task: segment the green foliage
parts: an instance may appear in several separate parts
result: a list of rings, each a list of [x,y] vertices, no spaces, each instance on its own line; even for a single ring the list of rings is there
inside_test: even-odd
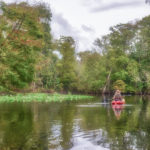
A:
[[[88,99],[93,98],[92,96],[80,95],[70,95],[72,94],[67,95],[57,94],[58,93],[51,95],[39,93],[35,93],[33,94],[28,94],[22,95],[24,94],[18,94],[14,96],[0,96],[0,102],[33,102],[31,101],[40,102],[53,102],[60,101],[58,102],[69,100],[67,101],[73,100]]]
[[[116,90],[120,90],[121,92],[125,92],[126,84],[121,80],[117,80],[113,85],[113,89]]]
[[[78,77],[78,85],[77,89],[82,91],[89,92],[100,92],[102,89],[105,83],[107,72],[106,74],[106,69],[104,65],[105,62],[104,61],[99,53],[94,51],[93,52],[87,51],[83,52],[81,52],[78,54],[80,58],[79,66],[78,69],[81,68],[80,70],[76,70],[79,72]]]
[[[51,32],[51,27],[50,23],[52,15],[50,9],[47,4],[41,3],[32,6],[25,2],[19,3],[18,4],[14,3],[7,4],[0,2],[0,8],[3,12],[0,16],[0,71],[0,91],[9,91],[18,90],[23,88],[35,90],[39,90],[66,91],[97,92],[108,92],[112,90],[116,87],[121,86],[121,89],[125,92],[150,93],[150,24],[149,26],[150,19],[150,15],[134,23],[120,24],[110,28],[110,33],[104,36],[100,39],[96,39],[94,43],[94,49],[90,51],[79,52],[76,56],[75,48],[76,50],[74,38],[62,36],[60,39],[53,39]],[[59,54],[55,54],[56,50]]]
[[[148,23],[150,19],[150,16],[148,16],[139,21],[138,21],[134,24],[131,23],[123,24],[118,25],[111,28],[111,33],[99,39],[96,40],[96,45],[104,51],[104,56],[107,60],[106,69],[109,71],[111,67],[112,72],[111,74],[110,81],[109,81],[111,85],[115,84],[118,80],[122,80],[126,85],[125,91],[128,92],[144,92],[149,91],[149,78],[150,70],[149,65],[150,67],[149,52],[149,46],[150,46],[148,41],[150,40],[149,31],[150,27]],[[110,88],[108,90],[112,88],[110,86]]]
[[[45,35],[43,31],[44,27],[43,23],[39,20],[43,18],[44,16],[44,12],[41,14],[40,10],[43,9],[43,11],[49,12],[45,6],[41,4],[36,6],[30,6],[29,4],[25,3],[16,4],[14,3],[6,5],[7,4],[2,3],[1,6],[3,13],[0,17],[2,21],[0,24],[0,36],[1,34],[0,47],[0,68],[4,71],[0,73],[0,85],[7,89],[13,90],[18,88],[22,88],[26,87],[34,80],[35,68],[39,55],[40,57],[39,53],[43,51],[42,50],[44,46],[45,41],[44,40]],[[48,19],[50,20],[51,13],[49,13]]]
[[[62,59],[60,59],[60,64],[58,68],[59,70],[60,83],[64,84],[63,85],[63,88],[66,90],[72,89],[73,87],[73,85],[76,79],[75,74],[75,67],[76,63],[75,58],[75,45],[74,40],[70,37],[61,37],[59,41],[58,40],[58,44],[57,47],[60,52],[62,56]]]

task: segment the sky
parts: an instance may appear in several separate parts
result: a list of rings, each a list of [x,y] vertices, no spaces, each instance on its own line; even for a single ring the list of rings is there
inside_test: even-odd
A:
[[[76,43],[76,51],[78,52],[80,51],[91,50],[93,46],[93,43],[96,38],[100,38],[104,35],[108,34],[109,32],[109,28],[112,26],[122,23],[126,23],[141,19],[142,18],[148,15],[150,15],[150,5],[146,4],[145,5],[145,0],[41,0],[44,2],[48,3],[50,6],[52,13],[52,21],[51,23],[52,33],[55,38],[59,38],[61,36],[72,36],[74,39]],[[9,2],[14,0],[4,0],[5,2]],[[29,3],[33,0],[28,0]],[[16,0],[18,2],[22,0]],[[35,0],[38,1],[42,1],[40,0]]]

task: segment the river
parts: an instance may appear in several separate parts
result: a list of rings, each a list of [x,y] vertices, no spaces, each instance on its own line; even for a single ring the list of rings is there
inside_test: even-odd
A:
[[[150,148],[150,97],[146,96],[145,97],[137,96],[125,96],[126,104],[123,106],[112,107],[109,101],[105,101],[103,97],[95,97],[94,99],[90,100],[71,101],[46,103],[47,102],[40,103],[36,102],[28,103],[0,103],[0,150],[149,150]],[[110,98],[105,98],[107,100]]]

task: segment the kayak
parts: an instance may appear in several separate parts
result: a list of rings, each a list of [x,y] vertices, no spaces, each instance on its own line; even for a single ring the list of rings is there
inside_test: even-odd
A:
[[[125,104],[125,101],[117,101],[113,100],[112,103],[112,105],[118,105]]]

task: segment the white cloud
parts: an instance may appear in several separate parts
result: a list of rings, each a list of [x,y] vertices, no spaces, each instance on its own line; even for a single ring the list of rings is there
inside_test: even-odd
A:
[[[86,49],[91,49],[93,41],[98,37],[100,37],[105,34],[109,33],[109,29],[110,27],[120,23],[126,23],[128,22],[136,19],[140,19],[145,16],[149,14],[150,14],[150,6],[145,4],[145,1],[139,0],[135,0],[131,2],[131,0],[99,0],[52,0],[51,3],[52,9],[56,11],[53,14],[57,12],[63,14],[63,16],[69,23],[72,27],[72,32],[69,28],[68,30],[68,34],[74,37],[78,42],[78,50],[82,51]],[[65,32],[62,30],[67,30],[67,26],[66,25],[66,29],[64,25],[64,29],[58,30],[60,31],[55,34],[61,34],[61,32]],[[54,27],[53,25],[53,31],[55,30],[56,26]],[[62,26],[61,24],[57,24],[57,26]]]
[[[74,35],[75,32],[76,34],[76,31],[74,27],[70,24],[68,20],[65,19],[63,15],[59,13],[60,14],[58,14],[54,12],[53,11],[52,22],[52,29],[55,29],[53,30],[57,32],[54,33],[57,37],[61,35],[59,34],[66,36]]]
[[[94,33],[95,32],[93,28],[85,25],[82,25],[81,27],[85,32]]]
[[[96,12],[107,11],[115,9],[126,8],[133,7],[131,8],[135,7],[133,8],[140,6],[144,3],[143,1],[135,0],[133,1],[125,1],[119,2],[121,1],[117,2],[113,2],[108,4],[106,3],[105,5],[105,3],[98,6],[92,9],[92,12]]]
[[[55,38],[59,38],[61,36],[72,36],[74,39],[76,43],[76,50],[79,51],[79,49],[82,50],[88,49],[90,45],[89,44],[89,39],[87,38],[83,35],[81,33],[80,29],[77,28],[72,26],[69,22],[62,14],[58,14],[53,11],[52,24],[51,22],[52,30],[52,34],[53,34]]]

